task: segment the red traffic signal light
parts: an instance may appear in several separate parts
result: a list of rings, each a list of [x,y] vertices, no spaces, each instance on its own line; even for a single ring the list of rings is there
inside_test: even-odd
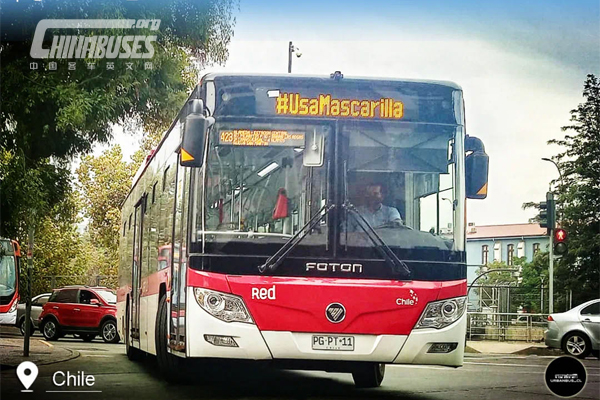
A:
[[[567,236],[567,232],[563,229],[557,229],[554,233],[554,254],[560,256],[565,255],[568,251],[568,246],[566,242]]]

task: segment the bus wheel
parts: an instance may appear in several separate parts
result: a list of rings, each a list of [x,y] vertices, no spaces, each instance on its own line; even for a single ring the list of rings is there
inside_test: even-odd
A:
[[[126,314],[126,325],[124,335],[124,339],[126,347],[126,352],[127,356],[130,361],[137,361],[141,360],[143,355],[142,351],[130,345],[130,312],[129,305],[127,305]]]
[[[357,388],[372,388],[379,387],[383,380],[385,373],[385,364],[379,363],[369,363],[358,366],[352,373],[353,379]]]
[[[159,368],[162,374],[169,383],[182,383],[185,381],[184,376],[184,368],[182,368],[183,360],[178,357],[171,354],[167,351],[168,344],[167,333],[168,322],[166,294],[162,296],[159,302],[155,336],[156,345],[157,361]]]

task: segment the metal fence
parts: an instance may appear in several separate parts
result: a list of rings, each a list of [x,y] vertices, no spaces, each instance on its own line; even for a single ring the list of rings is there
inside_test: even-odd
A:
[[[467,312],[467,340],[474,340],[514,341],[537,342],[544,342],[544,332],[547,328],[547,314],[502,313],[484,312]]]

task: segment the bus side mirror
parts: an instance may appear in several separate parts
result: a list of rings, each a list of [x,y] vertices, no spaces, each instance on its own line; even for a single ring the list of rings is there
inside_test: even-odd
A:
[[[472,199],[484,199],[487,197],[488,177],[489,158],[487,154],[481,151],[477,151],[467,155],[465,162],[465,176],[466,180],[465,184],[466,188],[466,197]]]
[[[193,99],[188,102],[186,109],[187,114],[184,119],[183,126],[183,134],[180,152],[180,165],[188,167],[201,167],[203,164],[205,143],[207,135],[208,129],[214,124],[215,120],[213,117],[204,117],[204,110],[203,101],[198,99]]]

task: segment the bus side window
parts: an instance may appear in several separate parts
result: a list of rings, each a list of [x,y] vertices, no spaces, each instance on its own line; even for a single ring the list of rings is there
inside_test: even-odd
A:
[[[167,179],[168,173],[170,166],[167,166],[163,174],[162,189],[163,193],[165,191]]]

